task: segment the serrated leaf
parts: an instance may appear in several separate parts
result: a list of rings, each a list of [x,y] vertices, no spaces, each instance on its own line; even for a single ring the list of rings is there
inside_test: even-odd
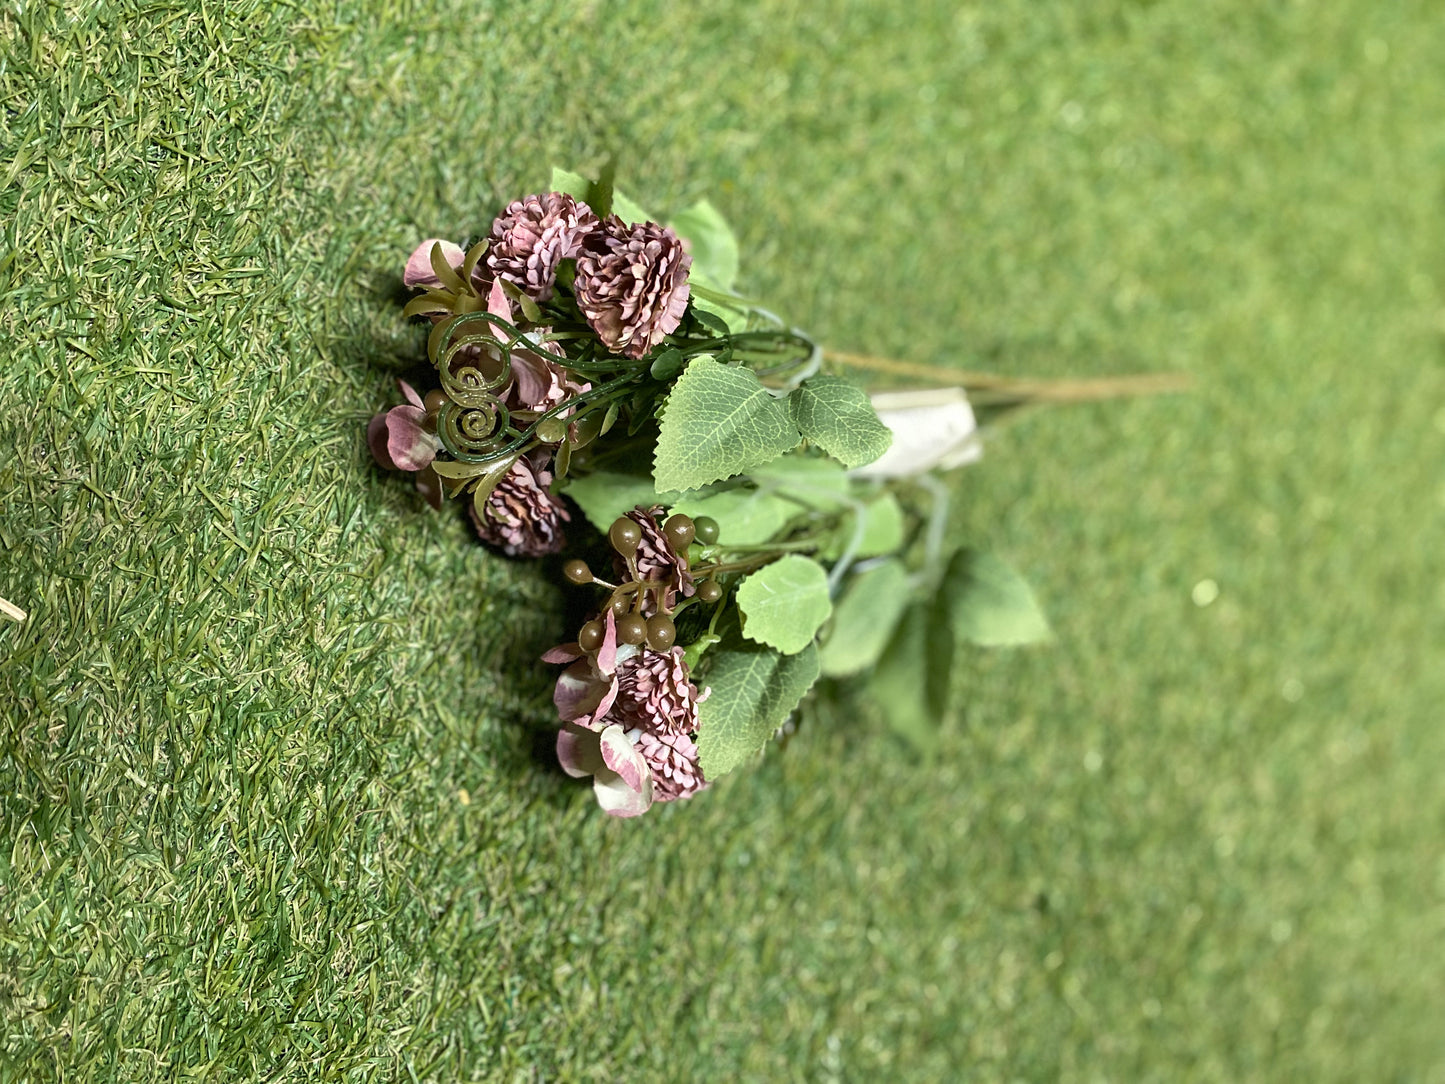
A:
[[[788,554],[745,577],[736,590],[736,600],[744,619],[743,632],[747,638],[773,647],[786,654],[795,654],[811,644],[817,632],[832,612],[826,571],[816,561],[798,554]]]
[[[757,645],[741,645],[726,649],[715,647],[707,653],[711,663],[703,683],[713,691],[699,707],[698,747],[700,764],[705,778],[712,781],[743,764],[767,742],[816,681],[819,671],[816,649],[810,645],[800,653],[788,655]]]
[[[867,691],[878,704],[891,728],[925,754],[931,754],[937,730],[947,709],[954,642],[947,625],[936,621],[932,604],[916,602],[907,609],[892,638],[870,675]]]
[[[725,291],[732,290],[738,272],[739,262],[739,245],[731,228],[718,210],[708,200],[702,200],[674,217],[669,224],[674,231],[688,243],[692,259],[691,275],[704,285]]]
[[[696,356],[677,379],[664,407],[654,462],[654,477],[660,490],[689,490],[754,469],[790,451],[799,441],[798,431],[784,403],[770,395],[751,370],[719,364],[708,355]]]
[[[826,676],[840,676],[858,673],[873,665],[880,658],[909,602],[908,574],[902,562],[890,559],[868,570],[855,575],[836,606],[830,627],[820,648],[820,670]]]
[[[958,639],[989,647],[1020,646],[1048,639],[1051,635],[1049,624],[1027,583],[1017,571],[1000,559],[990,554],[964,550],[954,554],[943,582],[949,624]]]
[[[823,374],[810,378],[792,392],[789,401],[794,421],[802,435],[849,468],[856,468],[873,462],[887,450],[893,440],[891,431],[882,423],[863,389],[845,378]]]

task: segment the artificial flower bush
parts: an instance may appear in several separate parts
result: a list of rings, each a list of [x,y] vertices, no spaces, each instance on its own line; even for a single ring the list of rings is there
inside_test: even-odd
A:
[[[465,498],[478,537],[511,557],[537,557],[563,551],[575,506],[612,549],[605,577],[577,558],[561,566],[569,583],[601,593],[573,639],[545,653],[544,662],[566,666],[556,677],[557,758],[567,775],[590,779],[602,810],[625,818],[694,794],[754,757],[812,695],[872,697],[905,735],[947,711],[947,671],[956,639],[998,645],[1040,640],[1048,630],[1023,580],[998,560],[959,548],[947,529],[946,491],[923,473],[969,463],[979,456],[977,422],[962,389],[871,396],[834,370],[811,338],[736,294],[737,243],[716,210],[702,202],[664,225],[601,182],[557,170],[551,189],[512,201],[470,248],[435,237],[421,242],[406,262],[403,279],[417,294],[404,311],[431,324],[427,350],[440,385],[424,395],[402,382],[403,402],[374,416],[367,441],[382,468],[413,473],[428,499]]]

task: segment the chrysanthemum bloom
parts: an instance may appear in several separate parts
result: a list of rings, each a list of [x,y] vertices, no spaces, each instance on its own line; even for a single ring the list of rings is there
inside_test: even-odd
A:
[[[552,297],[558,266],[562,260],[577,257],[587,234],[599,226],[597,217],[587,205],[564,193],[554,192],[529,196],[511,203],[493,223],[487,262],[494,276],[511,282],[535,300],[546,301]]]
[[[641,539],[634,556],[634,562],[640,579],[664,583],[662,607],[670,611],[674,607],[678,593],[690,598],[695,592],[694,580],[685,556],[676,552],[656,520],[663,510],[661,504],[649,508],[638,507],[624,514],[641,528]],[[642,610],[647,617],[659,612],[653,596],[648,595]],[[625,578],[629,576],[625,560],[619,556],[615,558],[615,567],[618,575]]]
[[[698,728],[698,705],[707,697],[693,686],[679,646],[665,653],[616,642],[615,620],[609,610],[604,615],[604,641],[594,653],[584,653],[575,643],[555,648],[543,656],[544,661],[573,663],[558,679],[553,699],[564,725],[558,737],[557,752],[562,768],[574,777],[593,776],[599,804],[612,815],[635,816],[646,810],[653,801],[672,801],[706,787],[692,735]]]
[[[399,380],[398,384],[407,402],[375,415],[368,424],[367,440],[375,460],[386,469],[416,472],[416,487],[434,508],[440,506],[440,481],[431,466],[441,446],[435,432],[425,426],[426,411],[423,400],[409,383]]]
[[[688,277],[692,259],[673,230],[651,222],[629,226],[613,214],[587,236],[577,263],[576,293],[578,304],[593,330],[610,350],[636,359],[644,356],[680,325],[690,297]]]
[[[698,763],[698,749],[692,738],[685,734],[650,733],[646,731],[636,731],[635,746],[646,762],[650,771],[654,801],[665,802],[688,797],[707,786]]]
[[[547,491],[554,475],[543,467],[550,453],[532,454],[518,458],[483,502],[483,511],[479,516],[473,503],[468,505],[469,515],[478,534],[483,541],[498,546],[509,556],[533,557],[559,552],[565,543],[562,524],[570,520],[570,515],[561,499]]]

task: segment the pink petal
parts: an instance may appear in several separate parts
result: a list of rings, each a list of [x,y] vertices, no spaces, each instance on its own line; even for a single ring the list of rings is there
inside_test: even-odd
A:
[[[625,785],[618,777],[611,773],[600,773],[594,777],[594,794],[601,809],[608,815],[627,818],[639,816],[648,810],[653,800],[651,775],[647,777],[642,791],[635,791]]]
[[[454,268],[460,268],[465,260],[465,252],[456,244],[437,238],[430,238],[419,244],[407,261],[403,277],[405,285],[411,288],[439,288],[443,285],[431,266],[431,253],[434,245],[440,244],[447,263]]]
[[[378,464],[389,470],[399,469],[391,459],[387,450],[388,437],[387,424],[387,412],[383,412],[376,415],[369,421],[367,429],[367,441],[374,458]]]
[[[635,791],[641,791],[645,780],[650,782],[650,770],[643,755],[628,738],[621,726],[614,724],[603,729],[600,734],[600,750],[602,759],[608,769],[616,773],[629,788]]]
[[[603,690],[603,683],[596,678],[588,661],[577,661],[559,676],[556,683],[553,700],[560,718],[567,722],[580,721],[587,723]]]
[[[511,302],[502,285],[500,277],[493,282],[488,298],[488,312],[492,315],[500,318],[510,323],[514,322]]]
[[[597,665],[600,672],[609,677],[615,672],[617,660],[617,642],[615,617],[610,607],[606,611],[604,617],[604,639],[597,653]]]
[[[398,379],[398,385],[404,396],[412,406],[419,408],[424,408],[424,400],[408,382],[404,380]]]
[[[517,350],[511,354],[511,370],[518,408],[528,410],[542,410],[549,401],[551,392],[558,382],[555,371],[541,358],[529,352]]]
[[[568,775],[574,778],[583,778],[606,770],[600,751],[600,739],[595,732],[570,724],[558,732],[556,749],[559,764]]]
[[[422,408],[405,405],[391,408],[387,415],[387,452],[398,470],[417,471],[430,465],[435,458],[437,450],[434,438],[419,424],[424,415]]]
[[[541,656],[541,661],[554,664],[569,663],[581,657],[584,653],[576,643],[569,643],[551,648]]]

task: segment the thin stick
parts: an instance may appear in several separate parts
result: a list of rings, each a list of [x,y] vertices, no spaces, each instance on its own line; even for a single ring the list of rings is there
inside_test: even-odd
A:
[[[2,597],[0,597],[0,614],[17,622],[22,622],[26,620],[28,615],[25,611]]]
[[[1022,401],[1080,402],[1142,395],[1165,394],[1184,391],[1192,385],[1191,375],[1182,373],[1151,373],[1091,379],[1069,379],[1049,380],[1012,378],[987,373],[946,369],[891,359],[831,351],[825,356],[849,367],[939,383],[953,383],[988,393],[970,396],[977,403]]]

